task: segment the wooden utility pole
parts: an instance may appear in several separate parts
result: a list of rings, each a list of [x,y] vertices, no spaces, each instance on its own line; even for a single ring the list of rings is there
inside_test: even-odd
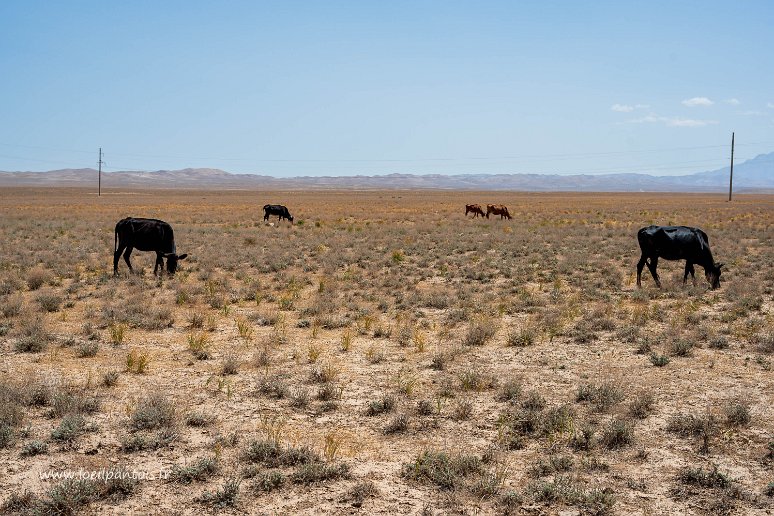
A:
[[[99,148],[99,159],[98,166],[99,164],[98,179],[98,196],[101,196],[101,171],[103,162],[102,159],[102,150],[103,149]]]
[[[732,132],[731,155],[730,176],[728,201],[730,202],[732,199],[733,174],[734,152],[734,132]]]

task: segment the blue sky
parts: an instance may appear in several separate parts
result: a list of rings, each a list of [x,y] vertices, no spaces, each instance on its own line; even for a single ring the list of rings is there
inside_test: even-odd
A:
[[[0,170],[42,170],[96,166],[98,146],[104,149],[108,170],[148,170],[205,167],[278,176],[407,173],[589,173],[630,172],[684,174],[727,166],[731,132],[736,131],[738,161],[774,150],[774,3],[767,1],[713,2],[389,1],[308,2],[84,1],[41,2],[5,0],[0,5]]]

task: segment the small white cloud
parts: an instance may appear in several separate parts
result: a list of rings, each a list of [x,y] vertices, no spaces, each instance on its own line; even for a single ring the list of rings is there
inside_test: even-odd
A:
[[[623,104],[614,104],[611,108],[612,111],[628,113],[636,110],[640,110],[649,108],[650,106],[646,104],[637,104],[633,105]]]
[[[666,119],[666,125],[674,127],[703,127],[709,125],[714,125],[718,123],[718,121],[708,120],[683,119],[677,118]]]
[[[724,103],[735,106],[737,106],[741,103],[738,99],[734,98],[729,99],[725,100],[724,99]]]
[[[706,106],[710,106],[715,103],[706,97],[695,97],[684,101],[683,99],[682,104],[688,107]]]
[[[770,102],[767,103],[767,108],[772,109],[774,109],[774,103]]]
[[[761,111],[757,110],[748,110],[744,111],[739,111],[738,114],[744,116],[762,116],[766,115]]]
[[[719,122],[712,120],[706,120],[686,119],[674,117],[669,117],[661,116],[651,113],[644,117],[630,120],[627,123],[660,123],[670,127],[704,127],[704,126],[717,124]]]

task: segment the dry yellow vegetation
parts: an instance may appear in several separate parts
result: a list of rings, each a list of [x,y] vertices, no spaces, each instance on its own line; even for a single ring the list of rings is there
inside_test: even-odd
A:
[[[99,198],[84,189],[6,189],[0,204],[0,512],[54,514],[87,511],[197,514],[205,510],[229,513],[557,513],[567,508],[587,514],[768,513],[774,502],[774,388],[772,366],[774,347],[774,196],[740,195],[730,204],[718,195],[638,194],[535,194],[492,192],[320,191],[290,192],[114,191]],[[634,286],[638,228],[651,224],[699,226],[708,234],[714,257],[726,263],[721,290],[709,291],[699,268],[696,286],[682,284],[683,263],[661,261],[662,290],[645,274],[641,290]],[[118,278],[111,275],[115,222],[127,216],[160,218],[174,227],[178,252],[190,254],[175,277],[151,275],[155,254],[134,251],[135,276],[120,261]],[[164,480],[43,480],[40,474],[77,470],[161,474]],[[465,203],[505,203],[514,220],[465,218]],[[265,203],[287,204],[297,223],[262,222]]]

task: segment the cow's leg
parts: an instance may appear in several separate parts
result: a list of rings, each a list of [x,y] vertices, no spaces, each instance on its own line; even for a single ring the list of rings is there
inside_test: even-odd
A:
[[[647,264],[653,278],[658,288],[662,288],[662,286],[657,272],[658,256],[654,256],[656,257],[651,257],[650,262]]]
[[[647,260],[645,254],[643,253],[638,263],[637,264],[637,274],[636,283],[638,287],[641,287],[641,274]]]
[[[686,261],[685,271],[684,276],[684,281],[683,279],[684,285],[687,281],[688,274],[690,274],[691,275],[694,286],[696,285],[696,281],[694,268],[692,263],[688,261]]]
[[[265,212],[264,219],[264,221],[268,221],[269,217],[269,213],[267,212]]]
[[[119,260],[125,248],[119,246],[117,250],[114,253],[114,275],[118,275],[118,268],[117,270]]]
[[[130,262],[130,257],[133,249],[131,246],[127,247],[123,255],[125,261],[131,273],[133,272],[133,269]]]
[[[164,267],[163,257],[161,253],[157,253],[154,269],[154,276],[156,275],[158,270],[161,270],[163,273]]]

